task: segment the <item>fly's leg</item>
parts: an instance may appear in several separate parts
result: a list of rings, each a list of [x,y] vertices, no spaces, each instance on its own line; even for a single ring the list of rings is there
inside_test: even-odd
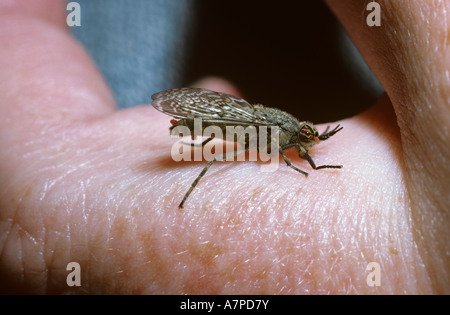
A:
[[[292,165],[292,164],[285,154],[282,148],[279,148],[279,151],[280,153],[287,165],[288,166],[304,175],[307,177],[308,175],[308,173],[304,171],[303,171],[296,167]]]
[[[210,160],[204,168],[191,185],[191,186],[188,191],[183,198],[182,201],[179,205],[179,209],[183,209],[184,205],[185,202],[202,177],[203,177],[211,166],[215,161],[222,161],[230,157],[233,157],[241,153],[246,151],[246,149],[243,149],[228,153],[223,154],[219,157],[215,157],[214,159]]]
[[[303,174],[307,177],[307,173],[302,171],[291,165],[289,164],[291,163],[284,154],[283,150],[293,147],[297,147],[299,150],[299,156],[307,160],[313,169],[318,170],[318,169],[329,168],[341,168],[344,166],[340,165],[326,165],[316,166],[310,155],[308,153],[300,144],[296,143],[292,143],[280,148],[280,152],[285,161],[287,165]],[[339,126],[334,129],[332,130],[336,130]],[[340,129],[336,131],[336,132],[340,130]]]
[[[204,146],[212,140],[213,140],[213,137],[211,137],[205,140],[200,144],[193,143],[189,143],[182,141],[181,143],[186,145],[190,145],[192,147],[202,147]]]
[[[304,158],[308,161],[312,168],[316,170],[326,168],[341,168],[344,166],[340,165],[326,165],[316,166],[310,155],[306,152],[304,154]]]
[[[326,140],[344,128],[339,126],[341,125],[337,125],[334,129],[328,132],[329,128],[329,126],[327,126],[326,130],[318,137],[320,141]]]

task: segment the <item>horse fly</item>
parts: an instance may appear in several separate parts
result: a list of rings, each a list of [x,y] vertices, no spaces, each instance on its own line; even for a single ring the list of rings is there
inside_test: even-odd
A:
[[[218,126],[224,131],[227,126],[279,126],[278,150],[288,167],[308,177],[308,173],[294,166],[285,154],[285,150],[295,147],[299,156],[307,160],[313,169],[334,168],[342,168],[342,165],[326,165],[316,166],[308,152],[313,145],[320,141],[326,140],[344,128],[339,125],[329,131],[329,127],[320,135],[312,123],[307,121],[300,121],[288,113],[278,109],[266,107],[260,104],[252,105],[240,98],[231,95],[198,88],[178,88],[162,91],[152,95],[152,105],[157,110],[178,119],[172,119],[170,131],[177,126],[186,126],[193,132],[194,118],[201,118],[204,126]],[[232,153],[226,153],[211,160],[207,164],[191,185],[178,207],[183,208],[187,199],[200,180],[215,161],[224,159],[230,156],[234,156],[243,151],[250,149],[248,139],[244,140],[244,150],[238,150]],[[213,139],[209,138],[202,142],[201,147]],[[271,139],[268,137],[268,147]]]

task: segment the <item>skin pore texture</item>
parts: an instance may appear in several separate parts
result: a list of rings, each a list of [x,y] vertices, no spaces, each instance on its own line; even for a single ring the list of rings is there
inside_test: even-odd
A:
[[[328,140],[313,147],[310,152],[316,164],[343,164],[343,169],[312,170],[307,161],[299,159],[293,149],[286,152],[293,164],[310,173],[308,179],[281,163],[277,172],[263,173],[258,162],[216,162],[202,179],[181,211],[176,207],[206,162],[174,162],[169,153],[174,140],[169,135],[170,118],[147,105],[117,111],[111,93],[85,51],[71,36],[65,22],[65,1],[34,1],[7,1],[0,4],[0,232],[0,276],[2,293],[66,293],[329,294],[419,294],[450,293],[449,268],[449,146],[449,5],[444,1],[378,1],[382,8],[382,26],[369,28],[365,23],[365,2],[332,0],[328,2],[383,85],[387,93],[367,112],[338,122],[344,129]],[[67,287],[68,262],[78,262],[81,267],[81,287]],[[372,261],[380,264],[381,286],[367,285],[367,266]],[[235,88],[223,81],[205,80],[198,86],[236,94]],[[327,125],[317,125],[320,133]]]

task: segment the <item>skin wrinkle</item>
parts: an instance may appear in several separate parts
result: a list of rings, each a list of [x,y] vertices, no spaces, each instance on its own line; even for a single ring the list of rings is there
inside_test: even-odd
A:
[[[9,197],[12,203],[17,202],[17,210],[14,212],[13,217],[8,218],[12,224],[12,225],[8,234],[10,239],[18,236],[18,241],[21,245],[18,249],[18,260],[22,261],[22,269],[21,273],[22,277],[22,283],[27,283],[27,274],[23,273],[23,270],[27,270],[33,273],[35,269],[39,269],[40,262],[42,261],[41,255],[42,251],[41,247],[42,243],[42,220],[39,220],[41,217],[39,213],[35,213],[28,211],[26,203],[25,204],[26,198],[21,198],[15,201],[13,197]],[[28,260],[28,268],[24,269],[25,260]],[[15,260],[14,255],[13,255],[4,258]],[[33,256],[36,259],[28,259]],[[35,205],[33,208],[37,208]]]
[[[45,193],[51,193],[51,195],[46,196],[46,200],[51,200],[55,194],[58,195],[58,192],[56,191],[52,193],[50,192],[52,191],[48,191]],[[66,170],[65,164],[60,164],[62,165],[58,165],[54,168],[51,169],[60,169],[64,171],[65,168]],[[59,177],[60,178],[67,178],[65,177],[71,174],[69,174],[65,174]],[[66,203],[68,207],[70,204],[71,203],[63,202]],[[86,215],[87,214],[83,214],[84,218]],[[71,234],[69,232],[69,238]],[[70,242],[71,244],[75,242]],[[72,170],[71,172],[68,173],[72,173]],[[62,160],[64,160],[63,158]],[[67,162],[67,159],[66,160]],[[44,177],[45,179],[45,176]]]

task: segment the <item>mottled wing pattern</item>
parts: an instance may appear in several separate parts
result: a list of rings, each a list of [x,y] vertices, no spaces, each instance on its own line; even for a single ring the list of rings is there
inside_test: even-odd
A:
[[[186,118],[190,119],[197,118],[201,118],[206,122],[252,125],[270,125],[264,116],[256,112],[251,104],[242,99],[228,94],[216,92],[199,88],[178,88],[155,93],[152,97],[152,104],[154,108],[164,113],[177,118]]]

